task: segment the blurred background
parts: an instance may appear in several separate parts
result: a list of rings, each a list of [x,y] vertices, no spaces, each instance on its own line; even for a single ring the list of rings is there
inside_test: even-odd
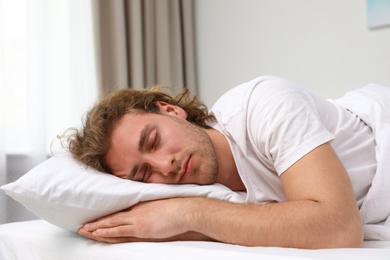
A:
[[[14,181],[33,167],[61,149],[56,137],[69,127],[80,127],[82,117],[98,97],[111,90],[127,87],[142,88],[156,84],[167,84],[178,90],[184,87],[188,88],[210,106],[225,92],[237,85],[261,75],[275,75],[287,78],[303,85],[315,93],[328,98],[336,98],[351,90],[373,82],[390,87],[390,0],[172,0],[0,0],[0,185]],[[37,218],[0,192],[0,223]]]

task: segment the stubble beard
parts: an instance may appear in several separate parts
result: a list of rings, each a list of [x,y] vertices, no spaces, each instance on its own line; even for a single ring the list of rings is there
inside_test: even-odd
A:
[[[218,175],[218,162],[214,146],[210,137],[203,128],[188,121],[174,117],[171,118],[176,121],[180,124],[185,127],[188,132],[190,133],[188,137],[191,141],[196,155],[199,155],[195,158],[197,161],[197,165],[194,167],[190,177],[190,183],[205,185],[212,184],[216,182]]]
[[[203,185],[212,184],[216,182],[218,175],[218,162],[215,149],[211,139],[209,135],[204,131],[204,129],[196,125],[191,124],[194,130],[193,133],[194,135],[192,140],[196,140],[199,153],[199,157],[200,159],[198,163],[199,168],[197,169],[193,168],[194,172],[193,173],[196,178],[196,183]]]

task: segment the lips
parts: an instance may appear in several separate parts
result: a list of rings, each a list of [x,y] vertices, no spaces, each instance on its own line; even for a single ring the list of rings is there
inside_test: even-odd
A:
[[[189,175],[192,169],[192,156],[190,155],[189,157],[184,163],[182,167],[182,170],[180,174],[180,181],[183,180],[185,176]]]

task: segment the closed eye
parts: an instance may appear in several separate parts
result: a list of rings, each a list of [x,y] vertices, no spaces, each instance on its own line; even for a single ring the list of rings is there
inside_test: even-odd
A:
[[[142,182],[147,182],[147,181],[149,178],[151,174],[151,167],[148,163],[145,167],[142,179]]]
[[[140,167],[139,168],[137,164],[132,170],[132,171],[128,177],[129,180],[136,181],[140,181],[142,182],[144,180],[147,169],[147,166],[145,165],[143,165]]]
[[[152,151],[156,149],[157,149],[159,143],[160,137],[160,136],[157,131],[158,130],[156,130],[152,132],[151,135],[151,149]]]
[[[145,164],[144,166],[143,164],[139,170],[135,175],[135,177],[131,180],[135,181],[142,182],[147,182],[151,175],[151,166],[149,164]]]

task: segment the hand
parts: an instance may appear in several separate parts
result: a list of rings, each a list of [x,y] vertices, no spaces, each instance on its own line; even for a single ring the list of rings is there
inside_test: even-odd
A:
[[[143,241],[163,241],[186,240],[207,240],[208,238],[198,233],[190,232],[184,228],[184,221],[186,213],[183,211],[182,202],[187,199],[178,198],[173,199],[166,199],[140,203],[124,211],[116,213],[86,224],[78,230],[79,234],[90,238],[99,241],[111,243]]]

